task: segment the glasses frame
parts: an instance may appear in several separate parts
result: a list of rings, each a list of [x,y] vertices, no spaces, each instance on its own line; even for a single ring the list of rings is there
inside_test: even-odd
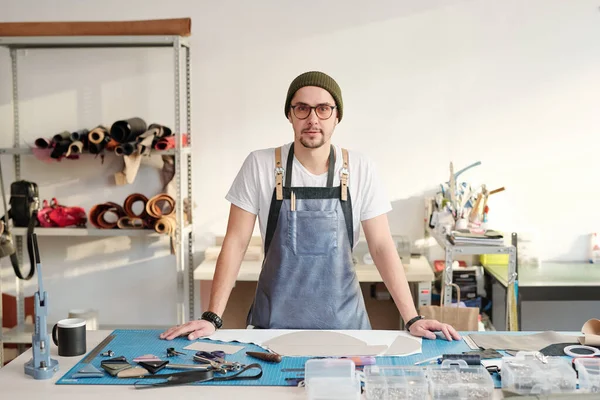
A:
[[[311,106],[307,104],[303,103],[298,103],[294,105],[289,106],[293,111],[294,116],[298,119],[301,120],[308,119],[314,109],[314,112],[318,119],[323,120],[327,120],[331,118],[333,114],[333,111],[338,107],[325,103],[319,104],[315,106]],[[331,108],[331,112],[329,116],[326,118],[321,118],[315,109],[322,106],[327,106]],[[295,108],[299,106],[301,106],[300,105],[308,107],[310,110],[306,117],[302,118],[301,118],[296,115],[296,111]]]

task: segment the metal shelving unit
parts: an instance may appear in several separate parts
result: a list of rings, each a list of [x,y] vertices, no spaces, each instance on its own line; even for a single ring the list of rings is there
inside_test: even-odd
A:
[[[443,280],[445,285],[444,294],[442,301],[442,306],[448,306],[452,304],[452,269],[452,264],[456,255],[472,255],[495,254],[508,254],[509,258],[508,271],[508,279],[506,309],[506,331],[518,331],[518,324],[514,315],[516,306],[514,292],[517,275],[516,270],[516,250],[515,246],[472,245],[454,245],[445,237],[441,237],[429,229],[427,233],[436,239],[438,245],[444,249],[445,253],[445,264]]]
[[[190,45],[187,38],[179,36],[75,36],[19,37],[0,37],[0,46],[9,49],[11,59],[14,130],[13,148],[0,149],[0,155],[12,155],[15,169],[15,180],[21,180],[21,156],[34,155],[33,149],[20,146],[18,75],[18,50],[27,49],[72,49],[95,48],[136,48],[140,47],[169,48],[173,50],[174,72],[174,102],[175,118],[173,131],[176,136],[175,149],[157,153],[165,155],[173,155],[175,160],[176,204],[176,231],[174,237],[177,297],[176,302],[177,322],[181,323],[194,318],[193,257],[193,232],[191,219],[188,225],[184,225],[184,198],[182,189],[187,188],[187,200],[192,206],[192,168],[191,147],[192,143],[191,126],[191,64]],[[159,236],[156,232],[132,229],[120,230],[80,229],[76,228],[36,228],[36,233],[41,236],[88,236],[92,237],[125,236]],[[24,343],[23,338],[27,335],[30,343],[31,334],[24,325],[24,305],[23,282],[16,277],[17,314],[17,327],[3,335],[0,329],[0,369],[4,363],[3,350],[3,343]],[[23,237],[26,233],[26,228],[13,228],[17,250],[21,264],[24,259]],[[186,131],[188,135],[188,146],[184,148],[181,127],[182,97],[185,93]],[[185,166],[187,179],[183,183],[182,170]],[[2,306],[0,300],[0,327],[2,326]],[[186,294],[188,312],[186,317]],[[0,279],[0,297],[2,292]]]

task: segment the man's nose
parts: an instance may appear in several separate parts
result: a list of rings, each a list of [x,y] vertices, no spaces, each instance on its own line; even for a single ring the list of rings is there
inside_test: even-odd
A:
[[[311,109],[308,117],[308,121],[312,123],[318,123],[319,119],[316,113],[316,109]]]

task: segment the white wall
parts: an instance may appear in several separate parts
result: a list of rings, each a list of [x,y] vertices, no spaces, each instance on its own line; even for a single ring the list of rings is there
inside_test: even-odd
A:
[[[505,186],[507,191],[490,199],[490,221],[499,229],[539,234],[539,253],[544,260],[585,260],[589,234],[600,226],[596,183],[600,88],[600,15],[596,1],[529,0],[519,1],[432,0],[427,2],[402,0],[301,2],[279,1],[76,1],[0,0],[0,21],[145,19],[190,16],[192,20],[193,103],[195,230],[199,251],[225,230],[229,206],[223,197],[247,153],[254,149],[279,145],[292,139],[291,128],[282,113],[288,83],[299,73],[315,68],[331,74],[340,84],[344,94],[345,116],[334,137],[338,144],[361,151],[375,159],[395,208],[390,216],[393,231],[410,235],[415,240],[422,237],[423,194],[447,178],[449,161],[459,168],[479,159],[484,164],[463,177],[493,187]],[[163,50],[81,50],[55,52],[29,51],[20,64],[21,121],[22,137],[25,142],[39,135],[139,115],[148,119],[173,121],[171,54]],[[67,241],[59,238],[42,238],[42,255],[51,299],[50,320],[57,320],[73,307],[98,307],[102,323],[174,324],[174,272],[164,242],[154,243],[143,251],[144,241],[124,238]],[[156,170],[145,169],[131,189],[110,187],[110,176],[119,166],[69,162],[49,167],[29,159],[23,176],[41,183],[44,196],[59,193],[61,201],[86,206],[109,199],[120,201],[133,190],[152,195],[158,190]],[[10,67],[8,51],[0,51],[0,123],[2,146],[11,145]],[[12,283],[6,259],[2,261],[5,288]],[[100,169],[102,178],[93,179]]]

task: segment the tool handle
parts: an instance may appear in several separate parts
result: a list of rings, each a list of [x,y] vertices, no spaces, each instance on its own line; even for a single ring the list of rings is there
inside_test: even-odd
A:
[[[282,359],[281,355],[275,353],[261,352],[255,352],[249,351],[245,353],[249,356],[266,361],[271,362],[279,363]]]

